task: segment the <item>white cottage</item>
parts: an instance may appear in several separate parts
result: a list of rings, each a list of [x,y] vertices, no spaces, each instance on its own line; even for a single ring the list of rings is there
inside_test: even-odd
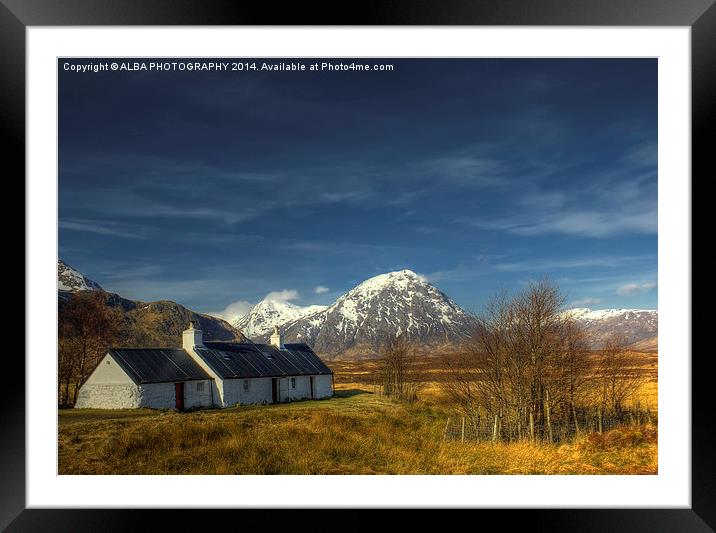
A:
[[[217,342],[204,342],[202,332],[191,325],[183,333],[183,349],[110,349],[80,389],[75,408],[135,408],[139,407],[184,409],[198,407],[228,407],[236,405],[287,402],[292,400],[328,398],[334,394],[333,373],[306,344],[284,344],[282,335],[276,327],[269,344]]]

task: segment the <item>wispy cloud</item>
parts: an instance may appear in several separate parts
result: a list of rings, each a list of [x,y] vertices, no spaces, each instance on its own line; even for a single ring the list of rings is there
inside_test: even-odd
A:
[[[439,158],[433,160],[426,163],[427,169],[438,179],[463,185],[480,187],[501,185],[505,183],[500,177],[500,164],[495,160],[467,155],[462,156],[454,156]]]
[[[655,234],[657,230],[657,219],[655,210],[648,209],[638,213],[616,213],[612,211],[591,211],[587,210],[557,213],[542,216],[532,220],[528,220],[521,217],[510,218],[500,221],[479,223],[483,228],[502,230],[518,235],[531,236],[558,234],[597,238],[604,238],[619,234],[637,233],[642,234]]]
[[[594,298],[586,297],[588,298],[579,299],[572,302],[571,305],[573,307],[586,306],[599,304],[602,300],[599,298]]]
[[[206,313],[212,316],[223,319],[232,324],[247,314],[251,310],[254,305],[249,302],[241,300],[230,303],[223,311]]]
[[[278,302],[287,302],[298,299],[300,296],[297,290],[290,289],[286,289],[279,291],[272,291],[266,295],[265,299]]]
[[[456,221],[478,228],[501,231],[523,236],[560,235],[594,238],[608,238],[616,235],[637,234],[656,234],[658,226],[655,171],[640,171],[630,176],[624,169],[606,176],[595,177],[592,185],[580,189],[548,190],[533,186],[514,192],[519,196],[514,207],[506,206],[506,213],[491,217],[479,216],[460,216]]]
[[[507,263],[500,263],[493,265],[496,270],[513,272],[530,271],[544,271],[589,268],[607,268],[611,269],[615,268],[641,264],[654,259],[653,255],[619,256],[609,256],[574,257],[561,259],[532,259]]]
[[[630,283],[620,286],[616,291],[617,294],[621,296],[628,296],[645,293],[655,288],[657,283],[651,282],[647,282],[645,283]]]
[[[60,229],[90,233],[118,237],[122,237],[134,239],[146,239],[150,237],[151,232],[145,226],[109,221],[102,221],[83,219],[60,219],[58,225]]]
[[[317,294],[323,294],[328,292],[331,290],[327,287],[319,285],[314,288],[314,293]]]
[[[158,276],[162,273],[163,269],[160,265],[138,265],[120,266],[116,265],[112,268],[103,270],[98,273],[105,280],[116,281],[140,279]]]

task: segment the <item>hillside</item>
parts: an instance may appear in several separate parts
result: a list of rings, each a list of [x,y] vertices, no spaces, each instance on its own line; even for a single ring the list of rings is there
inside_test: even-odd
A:
[[[58,290],[58,306],[60,317],[65,306],[74,295],[88,291],[95,291],[101,295],[107,306],[115,311],[120,322],[121,340],[116,344],[127,347],[181,347],[181,334],[191,320],[196,322],[203,331],[205,339],[222,341],[243,340],[243,336],[224,320],[195,312],[175,302],[169,301],[146,302],[130,300],[103,290],[100,285],[58,260],[58,286],[66,288]]]
[[[635,351],[646,352],[658,352],[658,335],[653,337],[647,338],[636,342],[630,345],[630,349]]]

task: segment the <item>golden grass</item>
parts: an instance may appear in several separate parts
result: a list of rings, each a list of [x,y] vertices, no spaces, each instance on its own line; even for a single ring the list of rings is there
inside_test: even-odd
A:
[[[642,352],[630,351],[633,368],[642,374],[643,381],[627,405],[633,407],[638,403],[642,409],[648,408],[653,412],[658,412],[658,388],[657,384],[658,370],[658,354],[654,352]],[[374,392],[378,392],[378,388],[375,384],[375,377],[378,367],[378,360],[359,360],[333,361],[329,363],[335,374],[336,389],[360,388]],[[441,356],[423,358],[420,362],[419,371],[424,380],[419,395],[421,400],[431,405],[439,406],[445,404],[448,399],[440,385],[447,376]]]
[[[607,434],[584,437],[570,444],[534,445],[527,443],[473,443],[443,442],[442,436],[446,415],[439,407],[422,403],[412,406],[361,390],[341,388],[334,399],[287,404],[177,413],[170,411],[115,411],[73,410],[60,412],[59,474],[655,474],[657,470],[656,429],[649,426],[614,431]]]

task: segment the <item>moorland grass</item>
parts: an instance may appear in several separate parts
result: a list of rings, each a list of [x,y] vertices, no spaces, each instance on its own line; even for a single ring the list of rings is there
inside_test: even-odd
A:
[[[443,442],[442,434],[447,414],[438,406],[421,403],[411,405],[358,389],[343,389],[333,399],[266,406],[247,406],[221,410],[202,410],[185,413],[146,410],[134,411],[61,410],[59,417],[59,474],[657,474],[657,429],[651,425],[619,429],[600,435],[586,435],[566,444]]]

